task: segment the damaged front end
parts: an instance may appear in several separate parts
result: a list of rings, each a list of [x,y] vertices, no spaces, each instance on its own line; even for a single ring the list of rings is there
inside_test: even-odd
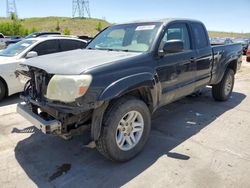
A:
[[[28,69],[15,71],[17,76],[21,82],[26,82],[24,90],[20,97],[25,101],[18,105],[17,110],[20,114],[31,122],[45,134],[53,134],[68,138],[73,134],[79,134],[79,131],[83,131],[90,128],[91,120],[95,105],[86,102],[82,94],[85,94],[87,89],[84,81],[80,80],[75,76],[65,76],[59,79],[57,75],[49,74],[43,70],[29,66]],[[79,85],[79,92],[72,93]],[[75,96],[76,98],[72,100]]]

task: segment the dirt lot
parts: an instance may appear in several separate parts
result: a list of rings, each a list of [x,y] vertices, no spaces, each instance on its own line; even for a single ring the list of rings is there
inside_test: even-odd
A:
[[[205,89],[201,97],[187,97],[163,108],[154,114],[150,138],[143,152],[133,160],[122,164],[113,163],[105,159],[94,149],[84,148],[84,137],[80,136],[68,141],[52,136],[43,135],[34,127],[15,112],[16,104],[19,100],[17,95],[10,97],[0,104],[0,187],[109,187],[203,187],[240,187],[245,188],[250,187],[250,107],[250,64],[244,61],[240,72],[237,76],[234,92],[230,100],[222,103],[213,101],[210,88]]]

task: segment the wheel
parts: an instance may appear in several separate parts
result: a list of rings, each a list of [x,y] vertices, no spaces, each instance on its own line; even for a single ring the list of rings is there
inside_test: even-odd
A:
[[[250,62],[250,57],[247,57],[246,60],[248,62]]]
[[[221,101],[225,101],[228,100],[232,92],[234,85],[234,71],[231,69],[226,69],[226,71],[221,81],[217,84],[212,86],[212,94],[215,100]]]
[[[103,122],[103,127],[100,138],[97,140],[96,145],[98,151],[107,158],[114,161],[123,162],[131,159],[137,155],[142,149],[146,142],[148,138],[151,127],[151,115],[147,106],[144,102],[138,99],[128,96],[130,97],[124,97],[118,100],[109,107],[108,108],[105,114]]]
[[[6,95],[6,88],[4,83],[0,80],[0,102]]]

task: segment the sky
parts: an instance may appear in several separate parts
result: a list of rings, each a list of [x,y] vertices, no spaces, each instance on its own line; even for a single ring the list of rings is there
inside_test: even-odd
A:
[[[91,17],[105,19],[111,23],[120,23],[142,19],[175,17],[180,18],[188,18],[197,19],[203,22],[210,31],[217,31],[236,32],[245,33],[250,32],[250,0],[122,0],[89,0],[90,6]],[[72,17],[72,0],[16,0],[18,16],[21,18],[55,16],[59,16]],[[6,16],[6,0],[0,0],[0,17]]]

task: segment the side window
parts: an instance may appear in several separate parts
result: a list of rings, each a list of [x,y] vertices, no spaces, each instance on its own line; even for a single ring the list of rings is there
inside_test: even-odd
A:
[[[207,39],[207,35],[205,30],[202,24],[198,23],[193,23],[191,24],[194,35],[195,35],[196,47],[199,49],[207,47],[209,44]]]
[[[187,50],[191,49],[189,33],[187,28],[186,24],[171,24],[167,29],[164,35],[160,45],[160,50],[161,50],[166,42],[170,40],[179,40],[183,41],[184,45],[184,49]]]
[[[81,41],[75,40],[64,39],[60,40],[60,43],[61,51],[68,51],[78,49],[82,49],[86,47],[86,43],[85,43]]]
[[[53,53],[59,52],[58,43],[58,41],[56,40],[47,40],[49,41],[45,41],[41,43],[34,47],[31,51],[33,51],[37,52],[39,56]]]

